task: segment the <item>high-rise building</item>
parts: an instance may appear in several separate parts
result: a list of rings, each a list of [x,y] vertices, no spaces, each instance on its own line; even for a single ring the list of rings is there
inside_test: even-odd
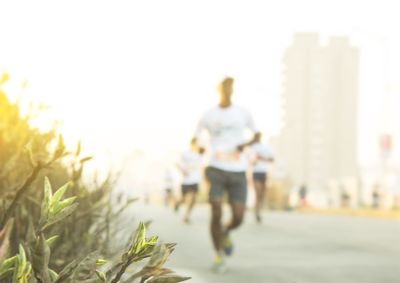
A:
[[[281,158],[293,184],[298,185],[304,184],[310,188],[323,190],[330,181],[340,181],[357,176],[357,110],[359,50],[351,46],[348,37],[331,37],[326,45],[321,45],[319,35],[315,33],[299,33],[294,36],[293,44],[286,50],[283,60],[284,69],[283,73],[284,81],[282,98],[283,114],[283,124],[281,134],[275,141],[276,150]]]

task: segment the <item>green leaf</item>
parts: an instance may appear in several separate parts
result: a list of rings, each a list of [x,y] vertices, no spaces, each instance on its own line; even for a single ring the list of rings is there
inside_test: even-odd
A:
[[[58,222],[69,216],[74,212],[78,205],[78,203],[73,203],[72,205],[62,210],[56,215],[50,218],[47,223],[46,223],[42,229],[43,230],[44,230],[50,226],[53,225]]]
[[[45,198],[44,200],[49,204],[50,204],[50,201],[53,196],[51,184],[48,177],[46,176],[44,180],[44,184]]]
[[[50,210],[51,200],[53,195],[52,192],[52,188],[49,180],[47,176],[46,176],[44,180],[44,197],[41,208],[41,217],[40,222],[42,226],[45,221],[46,221],[49,215]]]
[[[59,135],[59,137],[57,147],[54,154],[53,159],[54,160],[56,160],[62,156],[65,150],[65,147],[62,135]]]
[[[68,182],[65,184],[57,190],[54,194],[54,195],[51,200],[51,205],[57,204],[61,199],[65,193],[66,191],[69,187],[71,183],[72,182]]]
[[[0,266],[0,279],[4,277],[10,273],[14,270],[14,265],[15,265],[17,260],[17,256],[13,256],[13,257],[7,259],[2,262]]]
[[[14,256],[9,258],[3,261],[0,266],[0,269],[7,269],[13,267],[17,259],[17,255]]]
[[[92,159],[94,158],[92,156],[88,156],[88,157],[83,158],[79,161],[81,164],[91,160]]]
[[[150,245],[156,245],[158,241],[158,238],[160,237],[156,236],[152,236],[151,238],[147,240],[147,244]]]
[[[14,271],[14,267],[10,267],[12,268],[1,270],[0,271],[0,280],[1,280],[8,275]]]
[[[32,268],[31,264],[26,259],[26,254],[24,249],[22,245],[20,245],[19,248],[19,253],[17,256],[16,264],[14,270],[13,278],[12,282],[15,283],[28,283],[29,278],[31,274]]]
[[[76,157],[80,155],[81,149],[81,142],[79,141],[77,145],[77,148],[75,154]]]
[[[55,282],[58,277],[58,275],[54,270],[50,269],[49,270],[49,271],[51,282]]]
[[[173,283],[182,282],[191,279],[191,277],[183,277],[178,275],[168,274],[169,275],[165,275],[153,278],[145,282],[148,283]]]
[[[145,267],[148,268],[161,268],[168,258],[170,254],[170,250],[168,248],[165,244],[161,244],[156,246],[151,257],[149,261]]]
[[[52,247],[52,245],[59,237],[60,236],[56,235],[54,236],[53,236],[46,240],[46,242],[49,247]]]
[[[25,263],[26,261],[26,254],[24,249],[22,245],[20,243],[19,248],[19,255],[20,261]]]
[[[101,281],[102,282],[106,282],[107,278],[106,280],[106,276],[104,272],[97,270],[95,270],[96,274]]]
[[[96,265],[99,266],[101,266],[107,263],[107,261],[103,259],[97,259],[96,261]]]
[[[59,203],[61,204],[59,204],[61,209],[64,209],[72,205],[77,198],[76,196],[72,197],[71,197],[64,200]]]
[[[171,254],[174,250],[176,248],[174,247],[178,244],[175,243],[167,243],[165,244],[170,251]]]
[[[142,222],[140,222],[133,241],[133,245],[131,250],[130,251],[131,254],[137,254],[145,247],[146,239],[145,241],[146,232],[146,228],[144,223]]]

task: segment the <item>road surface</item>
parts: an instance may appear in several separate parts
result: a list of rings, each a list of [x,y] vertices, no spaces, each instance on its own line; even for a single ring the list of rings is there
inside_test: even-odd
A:
[[[149,235],[158,234],[164,242],[177,242],[178,246],[166,265],[182,275],[192,276],[191,283],[215,282],[220,283],[253,283],[363,283],[400,283],[400,221],[351,217],[304,214],[293,212],[264,212],[264,224],[257,225],[252,214],[248,212],[244,225],[232,235],[235,245],[235,254],[228,260],[228,271],[224,274],[213,274],[210,270],[213,256],[208,228],[209,214],[207,205],[202,205],[195,208],[191,225],[182,224],[181,215],[165,207],[134,204],[128,213],[129,217],[136,220],[154,220],[149,231]],[[229,210],[224,210],[224,218],[229,217]]]

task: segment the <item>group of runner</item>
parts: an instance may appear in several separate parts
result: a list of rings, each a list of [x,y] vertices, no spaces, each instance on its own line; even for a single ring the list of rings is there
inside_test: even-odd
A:
[[[219,272],[223,271],[225,267],[225,257],[232,255],[234,246],[230,236],[231,232],[242,224],[246,208],[247,190],[248,185],[246,173],[252,171],[252,178],[256,199],[254,212],[257,222],[262,222],[261,211],[266,191],[267,174],[269,163],[273,161],[273,157],[270,147],[261,142],[261,133],[256,127],[250,113],[232,102],[234,79],[226,76],[218,86],[219,100],[217,105],[205,113],[199,121],[193,137],[190,143],[190,149],[183,153],[177,165],[183,176],[181,198],[175,202],[174,207],[177,212],[184,202],[188,203],[183,219],[185,223],[189,223],[191,214],[203,175],[208,187],[208,197],[211,208],[211,236],[215,253],[213,267],[214,271]],[[225,226],[222,222],[222,212],[223,198],[226,193],[231,211],[231,219]],[[172,187],[166,191],[166,201],[170,203],[172,196]],[[246,139],[246,134],[249,130],[252,137]],[[205,134],[207,138],[207,143],[202,142]],[[166,180],[171,177],[167,173]]]

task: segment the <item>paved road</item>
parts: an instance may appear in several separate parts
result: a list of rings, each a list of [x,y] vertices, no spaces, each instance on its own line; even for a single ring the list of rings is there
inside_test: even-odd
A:
[[[232,235],[236,245],[235,255],[228,261],[228,273],[221,275],[210,273],[210,266],[212,259],[211,243],[208,232],[209,213],[206,205],[195,208],[191,225],[183,225],[180,216],[165,207],[135,204],[129,213],[138,220],[154,220],[149,233],[159,235],[163,241],[179,243],[177,248],[166,265],[184,275],[193,276],[192,283],[214,282],[219,283],[253,282],[260,283],[400,283],[400,221],[349,217],[313,215],[290,212],[265,212],[263,225],[257,225],[249,212],[246,218],[245,224]],[[223,215],[228,216],[228,210]]]

